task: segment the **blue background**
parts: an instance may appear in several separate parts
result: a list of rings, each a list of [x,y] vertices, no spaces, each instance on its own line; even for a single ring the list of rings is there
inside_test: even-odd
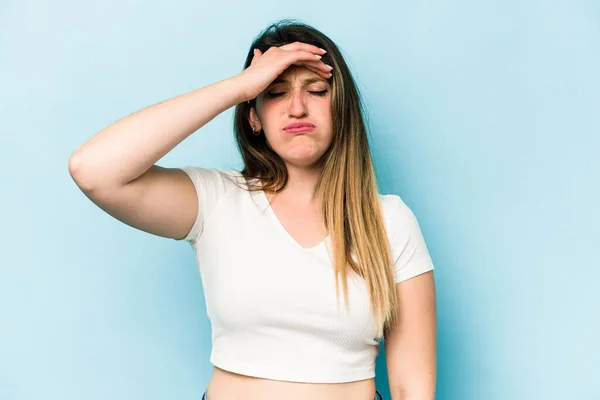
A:
[[[314,0],[295,3],[276,1],[211,3],[195,1],[7,1],[0,6],[0,188],[2,203],[0,210],[0,400],[200,399],[210,376],[210,327],[192,248],[185,243],[152,236],[117,221],[88,201],[72,181],[67,169],[70,153],[107,125],[139,109],[239,73],[251,41],[259,31],[278,18],[293,17],[316,26],[338,43],[351,67],[367,104],[374,157],[383,193],[398,193],[416,213],[436,266],[439,324],[438,400],[600,399],[600,264],[597,251],[600,240],[600,160],[600,2],[591,0],[517,1],[323,2]],[[230,108],[159,160],[161,166],[195,165],[220,168],[241,168],[241,161],[234,147]],[[383,347],[377,364],[377,386],[389,399]]]

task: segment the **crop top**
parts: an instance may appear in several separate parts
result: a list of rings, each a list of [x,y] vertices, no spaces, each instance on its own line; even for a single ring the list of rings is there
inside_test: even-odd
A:
[[[190,243],[194,251],[202,282],[207,312],[212,327],[212,346],[210,362],[219,368],[243,375],[285,381],[313,383],[337,383],[367,379],[375,377],[375,362],[380,345],[376,338],[376,326],[371,310],[369,293],[364,279],[350,269],[348,276],[349,309],[336,296],[334,271],[328,253],[329,237],[310,249],[302,247],[283,227],[270,205],[264,191],[250,192],[237,186],[234,181],[244,187],[245,179],[238,171],[186,166],[181,169],[187,173],[195,186],[199,205],[197,217],[189,233],[182,239]],[[394,281],[398,283],[433,269],[432,262],[415,216],[399,196],[378,194],[394,264]]]

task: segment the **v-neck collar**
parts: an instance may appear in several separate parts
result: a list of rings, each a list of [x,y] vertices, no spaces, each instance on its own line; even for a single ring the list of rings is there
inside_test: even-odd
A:
[[[330,241],[330,235],[328,235],[316,245],[311,247],[304,247],[294,238],[292,236],[283,225],[272,207],[264,189],[249,193],[256,199],[256,204],[260,206],[260,210],[263,215],[266,213],[272,224],[276,225],[277,229],[281,232],[282,236],[286,237],[286,240],[296,247],[303,251],[310,252],[316,251],[325,245]],[[243,184],[247,183],[245,178],[239,171],[235,170],[234,175],[240,178]]]
[[[317,244],[311,247],[304,247],[294,238],[292,236],[283,225],[272,207],[266,194],[262,189],[259,192],[263,202],[264,206],[263,211],[265,211],[270,218],[282,233],[285,236],[297,247],[304,251],[315,251],[327,243],[331,235],[328,235],[322,240]]]

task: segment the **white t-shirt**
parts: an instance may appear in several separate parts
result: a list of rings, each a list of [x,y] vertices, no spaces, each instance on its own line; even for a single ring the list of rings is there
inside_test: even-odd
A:
[[[212,328],[212,348],[210,361],[219,368],[244,375],[285,381],[323,383],[348,382],[375,377],[375,360],[379,350],[379,342],[375,340],[376,328],[370,305],[369,293],[364,280],[351,270],[348,279],[349,310],[345,308],[341,297],[336,299],[335,278],[328,251],[330,237],[311,248],[304,248],[289,235],[271,208],[264,191],[250,192],[238,187],[231,180],[244,184],[245,180],[239,172],[188,166],[182,168],[190,177],[195,185],[199,202],[198,216],[185,240],[192,244],[200,271],[208,315]],[[394,263],[394,281],[400,282],[433,269],[433,265],[416,218],[407,205],[396,195],[380,195],[379,196]]]

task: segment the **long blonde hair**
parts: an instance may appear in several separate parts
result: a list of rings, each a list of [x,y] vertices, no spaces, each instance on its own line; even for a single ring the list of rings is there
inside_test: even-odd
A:
[[[336,292],[339,297],[339,282],[341,281],[346,308],[348,304],[347,267],[351,269],[364,279],[369,290],[372,311],[377,325],[378,339],[383,339],[385,333],[395,322],[397,301],[393,276],[391,255],[378,197],[378,188],[370,151],[360,95],[347,64],[336,45],[324,34],[307,24],[285,18],[269,26],[253,41],[245,61],[244,69],[249,67],[253,56],[252,49],[257,48],[264,52],[273,46],[280,46],[297,41],[313,44],[328,51],[321,60],[333,67],[334,73],[330,80],[332,88],[331,104],[333,132],[332,144],[320,160],[322,172],[316,188],[316,194],[325,225],[329,233],[333,252],[333,263],[336,281]],[[254,135],[249,122],[250,108],[257,106],[254,100],[236,105],[234,113],[234,130],[238,149],[245,165],[240,175],[259,181],[260,185],[248,185],[247,190],[279,191],[286,186],[288,179],[287,169],[282,159],[268,145],[264,135]]]

